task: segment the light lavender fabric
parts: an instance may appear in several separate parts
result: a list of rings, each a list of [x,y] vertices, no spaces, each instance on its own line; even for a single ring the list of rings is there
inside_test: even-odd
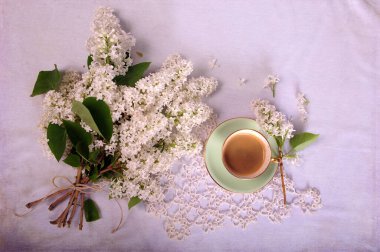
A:
[[[318,251],[375,251],[380,249],[379,222],[380,156],[379,147],[380,100],[379,89],[380,73],[379,51],[380,6],[378,1],[242,1],[155,1],[151,0],[141,1],[22,1],[0,0],[0,140],[0,251],[42,250],[103,251]],[[195,228],[185,241],[168,240],[161,219],[148,215],[141,204],[128,214],[125,202],[122,203],[128,218],[124,227],[115,234],[109,233],[119,220],[118,206],[103,194],[94,195],[102,210],[103,219],[86,225],[81,233],[74,226],[70,229],[58,229],[47,222],[59,213],[47,211],[47,204],[43,204],[27,216],[20,218],[13,215],[13,211],[22,212],[25,203],[53,189],[49,179],[56,175],[72,176],[75,172],[69,167],[43,157],[37,126],[41,112],[42,97],[29,98],[39,70],[53,68],[54,62],[62,69],[73,69],[83,71],[87,56],[85,45],[95,7],[105,5],[115,8],[124,28],[131,31],[137,38],[136,50],[144,53],[142,60],[153,61],[152,71],[156,69],[169,53],[179,52],[194,62],[196,75],[215,76],[220,82],[220,89],[207,101],[219,115],[219,121],[238,116],[253,116],[249,108],[250,101],[256,97],[270,98],[270,91],[262,89],[267,74],[278,74],[281,80],[278,86],[275,102],[283,111],[295,118],[297,128],[322,134],[317,143],[304,152],[304,164],[299,168],[284,167],[300,188],[310,185],[320,189],[324,207],[313,215],[295,214],[281,224],[272,224],[263,219],[243,230],[226,223],[224,228],[208,234]],[[297,91],[303,91],[311,101],[309,122],[305,125],[298,122],[295,96]],[[220,66],[211,71],[207,62],[215,57]],[[246,78],[248,83],[239,87],[239,78]]]

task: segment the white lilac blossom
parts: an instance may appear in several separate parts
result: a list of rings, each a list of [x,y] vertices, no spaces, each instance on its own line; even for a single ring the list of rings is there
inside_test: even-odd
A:
[[[269,101],[265,100],[257,99],[252,102],[252,109],[256,116],[256,120],[262,129],[272,136],[280,138],[284,142],[285,139],[290,139],[293,135],[294,129],[292,123],[289,122],[284,114],[276,110],[275,106],[270,104]]]
[[[49,123],[61,124],[62,120],[75,120],[76,116],[71,110],[73,101],[82,101],[87,97],[94,97],[107,103],[110,108],[113,124],[113,133],[110,142],[106,142],[82,121],[81,124],[84,129],[92,134],[94,141],[90,146],[90,150],[103,149],[107,155],[119,156],[118,162],[124,167],[122,176],[112,180],[110,187],[110,198],[130,198],[137,195],[141,200],[152,201],[163,200],[163,194],[159,182],[160,174],[168,170],[173,162],[184,155],[200,153],[202,149],[202,143],[193,133],[193,129],[198,127],[212,116],[212,109],[202,102],[203,98],[209,95],[215,90],[217,83],[215,79],[202,77],[194,78],[188,78],[193,69],[192,63],[177,55],[169,56],[158,71],[150,74],[136,83],[135,87],[121,86],[115,84],[114,77],[127,72],[131,59],[124,60],[126,55],[135,42],[133,37],[121,30],[118,19],[112,14],[112,10],[108,8],[100,8],[96,14],[91,36],[88,42],[88,49],[94,60],[87,72],[83,74],[68,72],[64,73],[59,90],[48,92],[44,99],[42,120],[40,125],[44,132],[43,139],[46,150],[50,151],[47,145],[46,130]],[[70,142],[66,149],[66,154],[71,149]]]
[[[43,115],[40,123],[40,127],[46,129],[50,123],[59,124],[61,123],[62,119],[69,120],[74,120],[74,114],[71,110],[72,101],[74,100],[76,83],[81,80],[81,74],[74,72],[65,72],[62,77],[61,84],[58,91],[52,90],[46,93],[43,103]]]
[[[297,153],[293,155],[288,156],[290,155],[285,155],[284,157],[284,161],[288,164],[293,165],[291,166],[297,167],[301,166],[303,162],[303,160],[299,154]]]
[[[278,76],[274,75],[268,75],[266,79],[265,78],[265,83],[264,88],[269,88],[272,92],[273,97],[275,97],[275,91],[277,83],[279,83],[280,79],[279,80]]]
[[[45,134],[41,135],[40,143],[42,144],[45,156],[49,158],[53,158],[53,154],[52,154],[48,145],[48,140],[46,136],[47,126],[48,128],[49,123],[57,124],[61,124],[62,120],[74,120],[75,116],[71,109],[72,103],[74,99],[75,93],[75,84],[81,80],[81,76],[79,73],[68,71],[63,74],[61,82],[58,91],[52,90],[46,93],[43,102],[43,106],[42,117],[39,126]],[[67,142],[66,153],[68,153],[71,147],[71,143]]]
[[[215,90],[217,84],[215,79],[202,77],[187,79],[192,70],[192,66],[190,62],[183,59],[178,55],[173,55],[166,60],[160,70],[142,79],[136,83],[137,94],[133,97],[134,110],[129,120],[122,120],[119,129],[119,148],[121,155],[120,160],[126,164],[124,176],[113,181],[111,185],[111,196],[116,198],[137,196],[147,201],[161,200],[163,196],[157,180],[160,173],[168,170],[174,161],[186,154],[199,153],[202,148],[201,141],[192,135],[192,130],[210,118],[212,110],[202,102],[202,98],[207,96]]]
[[[239,78],[239,86],[242,86],[246,84],[248,80],[245,78]]]
[[[209,69],[213,70],[214,69],[220,66],[219,65],[217,62],[217,59],[215,58],[213,58],[209,60],[208,63]]]
[[[115,71],[118,75],[122,75],[126,73],[127,69],[132,63],[132,59],[129,57],[131,49],[135,44],[135,38],[130,33],[126,33],[121,27],[118,18],[113,13],[113,9],[102,7],[97,10],[92,26],[92,33],[87,42],[87,49],[92,57],[93,61],[90,67],[99,65],[103,66],[108,65],[112,65]]]
[[[298,111],[300,115],[302,121],[305,122],[307,121],[308,117],[308,113],[306,109],[308,104],[309,104],[309,100],[307,99],[303,93],[299,92],[297,95],[297,105]]]

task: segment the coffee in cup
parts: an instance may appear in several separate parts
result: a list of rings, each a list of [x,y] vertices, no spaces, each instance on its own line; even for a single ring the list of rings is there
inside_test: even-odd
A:
[[[269,143],[263,135],[257,131],[249,129],[242,129],[244,130],[239,130],[231,134],[225,141],[222,148],[222,152],[223,162],[227,170],[236,177],[240,178],[251,179],[260,175],[265,171],[269,164],[271,159],[271,151]]]

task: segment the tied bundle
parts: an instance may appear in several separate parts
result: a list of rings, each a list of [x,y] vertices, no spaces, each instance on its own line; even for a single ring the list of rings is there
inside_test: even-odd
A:
[[[40,199],[27,204],[28,209],[49,198],[56,198],[48,209],[53,210],[58,204],[67,201],[68,205],[56,220],[50,221],[59,227],[70,226],[80,205],[80,219],[79,228],[82,229],[84,215],[87,221],[94,221],[100,218],[98,206],[90,197],[90,193],[98,190],[97,184],[101,182],[106,185],[110,199],[127,199],[129,209],[142,201],[151,202],[163,201],[164,193],[160,183],[161,176],[170,169],[172,163],[185,155],[201,153],[203,143],[192,131],[212,116],[212,109],[202,101],[216,89],[217,83],[214,78],[190,77],[193,67],[191,63],[179,55],[170,55],[157,71],[146,74],[151,62],[141,62],[133,65],[132,49],[136,41],[134,37],[122,29],[118,19],[110,8],[99,8],[96,12],[91,35],[87,42],[88,56],[87,63],[88,71],[84,73],[58,70],[57,65],[52,71],[40,71],[31,96],[44,94],[42,119],[40,125],[43,133],[42,142],[48,155],[76,169],[75,181],[67,188],[61,189]],[[135,55],[142,57],[141,53]]]

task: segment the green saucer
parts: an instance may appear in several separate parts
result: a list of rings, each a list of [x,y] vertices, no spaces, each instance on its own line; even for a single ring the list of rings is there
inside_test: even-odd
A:
[[[231,134],[242,129],[250,129],[258,131],[265,136],[269,143],[272,151],[272,157],[276,157],[278,153],[276,141],[273,137],[269,136],[263,131],[261,129],[256,121],[248,118],[234,118],[226,121],[217,126],[215,130],[210,135],[205,147],[205,160],[206,166],[210,175],[217,184],[229,191],[243,193],[247,193],[256,192],[272,180],[273,177],[277,168],[277,163],[271,162],[266,170],[262,174],[255,178],[251,179],[244,179],[238,178],[229,173],[225,167],[222,158],[222,147],[226,138]]]

